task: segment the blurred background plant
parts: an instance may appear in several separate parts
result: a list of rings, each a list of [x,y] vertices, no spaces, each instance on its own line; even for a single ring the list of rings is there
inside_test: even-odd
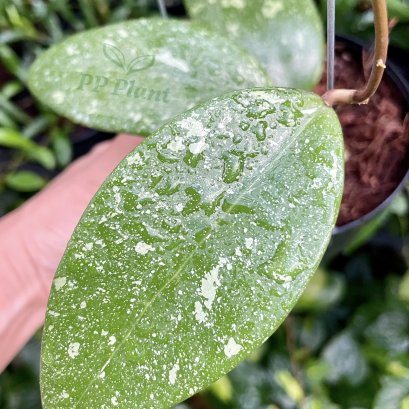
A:
[[[148,0],[127,0],[123,1],[101,0],[80,0],[76,1],[60,0],[1,0],[0,5],[0,149],[0,161],[0,216],[17,206],[44,186],[59,171],[68,165],[74,157],[81,155],[94,144],[111,136],[76,126],[55,114],[35,100],[28,92],[26,82],[27,70],[37,55],[50,46],[62,40],[68,35],[89,28],[157,13],[156,2]]]
[[[357,36],[363,39],[370,40],[373,38],[373,26],[374,20],[370,0],[336,0],[337,27],[337,32],[340,34]],[[391,45],[409,50],[409,0],[387,0],[388,11],[388,15],[391,21],[390,25],[393,29],[391,32],[390,41]],[[320,0],[320,6],[322,11],[322,15],[326,17],[326,0]]]
[[[409,409],[409,191],[405,190],[394,201],[382,227],[357,248],[322,265],[294,311],[277,332],[249,359],[204,392],[192,398],[177,409]],[[112,136],[77,126],[51,112],[32,98],[26,87],[26,72],[33,59],[44,49],[77,31],[126,19],[158,14],[156,0],[4,0],[0,1],[0,216],[18,206],[47,184],[50,179],[93,145]],[[41,409],[38,378],[41,333],[38,333],[0,376],[0,409]],[[337,0],[338,32],[371,39],[372,13],[368,7],[369,1],[351,0]],[[395,17],[393,22],[392,43],[401,60],[407,62],[409,45],[409,4],[407,0],[388,0],[391,16]],[[170,12],[176,15],[184,14],[180,0],[167,1]],[[325,0],[318,5],[324,10]]]

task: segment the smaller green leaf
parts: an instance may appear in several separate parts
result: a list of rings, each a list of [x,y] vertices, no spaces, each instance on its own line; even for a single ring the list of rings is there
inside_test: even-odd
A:
[[[385,377],[382,382],[382,386],[379,391],[375,399],[374,409],[399,409],[404,409],[408,408],[409,386],[409,379],[406,378]]]
[[[97,17],[95,13],[94,3],[88,0],[80,0],[78,1],[80,9],[82,12],[85,18],[88,27],[94,27],[98,25],[98,21]]]
[[[321,387],[325,380],[330,370],[327,363],[320,359],[311,359],[305,367],[306,380],[307,380],[312,389],[316,389]]]
[[[217,396],[217,398],[226,403],[232,400],[233,394],[234,392],[232,384],[228,376],[224,376],[210,386],[209,389],[213,394]]]
[[[7,29],[1,32],[0,33],[0,44],[9,44],[24,40],[26,39],[26,36],[19,30],[15,30]]]
[[[73,152],[72,151],[72,145],[70,140],[68,136],[60,130],[56,129],[53,133],[52,144],[55,154],[56,160],[59,166],[64,167],[68,165],[71,161]]]
[[[400,23],[401,22],[409,22],[409,4],[407,1],[403,0],[388,0],[387,4],[388,8],[388,14],[390,18],[394,17],[398,19]]]
[[[304,292],[296,306],[297,311],[321,311],[333,305],[338,302],[343,294],[344,286],[344,282],[341,278],[334,274],[331,274],[321,269],[319,269],[312,278],[305,292]]]
[[[0,61],[9,72],[13,74],[18,78],[23,81],[25,80],[25,73],[22,67],[22,64],[18,56],[11,47],[3,43],[0,47]]]
[[[148,136],[174,116],[183,112],[200,102],[233,90],[272,85],[270,79],[256,60],[227,38],[186,21],[156,19],[152,18],[125,22],[87,31],[73,36],[49,49],[29,69],[29,86],[34,95],[43,103],[75,123],[107,131],[121,131]]]
[[[22,91],[24,88],[21,82],[19,81],[8,81],[2,88],[1,90],[1,94],[7,99],[9,99],[13,97]]]
[[[229,37],[255,57],[265,66],[275,86],[291,87],[312,90],[321,77],[324,52],[324,39],[322,25],[319,15],[313,0],[225,0],[221,1],[207,0],[185,0],[185,4],[190,15],[194,19]]]
[[[31,121],[31,117],[24,112],[19,106],[11,101],[6,97],[1,94],[0,95],[0,109],[1,109],[7,112],[11,117],[17,121],[22,123],[23,124],[27,124]]]
[[[47,169],[53,169],[55,166],[55,159],[52,153],[48,148],[41,146],[30,140],[25,138],[21,133],[16,130],[9,128],[0,128],[0,146],[5,146],[3,147],[18,149],[24,152],[30,159],[35,161],[41,164]]]
[[[303,390],[301,386],[297,380],[290,372],[285,370],[286,371],[280,371],[274,376],[277,382],[286,392],[289,397],[295,402],[300,403],[304,398],[304,394]]]
[[[33,147],[33,142],[25,138],[21,133],[16,130],[9,128],[0,128],[0,146],[4,146],[4,147],[17,149],[24,150],[31,150]]]
[[[9,21],[12,27],[17,29],[21,31],[26,37],[31,38],[38,38],[39,35],[35,27],[29,19],[20,13],[16,6],[12,4],[5,9]]]
[[[403,301],[409,304],[409,270],[404,276],[399,286],[399,298]]]
[[[391,375],[396,377],[407,378],[409,379],[409,368],[403,365],[401,362],[397,361],[390,361],[387,366],[387,373]]]
[[[7,186],[15,190],[22,192],[34,192],[39,190],[47,184],[47,180],[35,173],[31,171],[22,170],[16,172],[10,173],[6,175],[5,180]]]
[[[45,147],[39,146],[38,145],[34,147],[31,150],[26,152],[29,159],[33,160],[39,163],[47,169],[49,170],[54,169],[56,165],[56,161],[54,156],[51,150]]]
[[[323,352],[323,358],[328,364],[330,371],[327,377],[327,381],[331,383],[336,383],[343,379],[351,385],[356,385],[362,382],[367,374],[368,367],[365,359],[357,343],[350,333],[344,331],[344,333],[337,335],[326,347]]]
[[[46,115],[41,115],[35,118],[29,122],[27,126],[25,126],[21,133],[28,139],[33,139],[33,138],[46,132],[50,125],[55,119],[55,115],[51,114],[44,114]]]
[[[17,124],[12,120],[8,114],[7,114],[2,110],[0,110],[0,128],[1,126],[9,128],[13,128],[17,127]]]
[[[337,405],[331,402],[324,396],[309,396],[304,400],[300,409],[339,409],[341,408]]]
[[[392,355],[403,354],[407,353],[407,349],[409,344],[409,335],[408,331],[409,325],[409,317],[406,312],[398,309],[386,309],[365,329],[365,336],[375,345],[386,351]]]

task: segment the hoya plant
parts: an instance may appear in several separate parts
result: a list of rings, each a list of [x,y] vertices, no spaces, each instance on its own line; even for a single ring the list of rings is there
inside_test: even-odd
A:
[[[362,102],[374,92],[384,69],[386,12],[384,1],[374,1],[378,39],[373,73],[365,90],[331,90],[322,98],[308,91],[272,86],[285,85],[311,88],[319,78],[322,55],[322,33],[315,19],[314,4],[303,0],[303,9],[311,19],[301,20],[298,2],[279,0],[224,0],[220,3],[187,1],[188,8],[202,23],[153,18],[130,21],[77,34],[45,52],[32,66],[29,77],[30,88],[38,98],[59,113],[79,123],[100,129],[146,135],[146,140],[128,155],[105,181],[85,211],[69,243],[54,280],[43,335],[41,374],[43,408],[170,408],[223,376],[265,341],[286,318],[318,266],[328,244],[338,211],[343,188],[343,141],[341,128],[331,104],[342,102]],[[305,54],[306,71],[298,77],[294,65]],[[218,31],[226,23],[231,37],[226,39]],[[298,35],[293,56],[289,32]],[[252,56],[239,46],[241,42],[251,52]]]

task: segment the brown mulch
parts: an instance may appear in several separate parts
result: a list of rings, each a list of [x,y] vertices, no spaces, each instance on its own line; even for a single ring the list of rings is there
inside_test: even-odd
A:
[[[346,105],[337,107],[336,110],[343,128],[346,152],[345,189],[337,224],[339,226],[346,224],[363,216],[377,207],[391,194],[401,181],[408,169],[409,163],[409,126],[404,126],[404,118],[406,114],[403,104],[403,97],[399,90],[388,78],[384,77],[379,89],[367,105],[354,106]],[[358,58],[345,49],[344,45],[338,44],[336,49],[335,80],[335,88],[360,88],[365,82],[365,75],[370,70],[363,70],[363,61],[367,61],[368,57]],[[324,72],[323,79],[315,91],[321,95],[325,92],[326,74]]]

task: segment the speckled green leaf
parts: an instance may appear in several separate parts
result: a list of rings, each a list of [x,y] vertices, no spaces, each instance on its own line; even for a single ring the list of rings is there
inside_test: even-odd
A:
[[[190,15],[195,19],[205,23],[214,29],[227,34],[261,61],[266,67],[275,85],[292,87],[311,90],[319,80],[322,72],[324,49],[324,39],[322,25],[313,0],[184,0]]]
[[[120,131],[148,135],[174,116],[192,107],[201,101],[238,89],[272,85],[265,71],[251,56],[229,40],[189,22],[157,19],[140,19],[88,31],[71,37],[47,51],[34,63],[29,72],[29,85],[32,92],[43,102],[60,114],[76,122],[89,127],[116,132]]]
[[[337,215],[343,183],[343,147],[341,131],[336,115],[318,96],[300,91],[281,89],[256,89],[236,92],[212,100],[181,115],[161,128],[125,158],[103,185],[85,212],[69,244],[54,281],[43,337],[41,385],[45,409],[66,408],[168,408],[218,379],[234,367],[269,336],[280,324],[294,305],[317,266],[327,245]]]

